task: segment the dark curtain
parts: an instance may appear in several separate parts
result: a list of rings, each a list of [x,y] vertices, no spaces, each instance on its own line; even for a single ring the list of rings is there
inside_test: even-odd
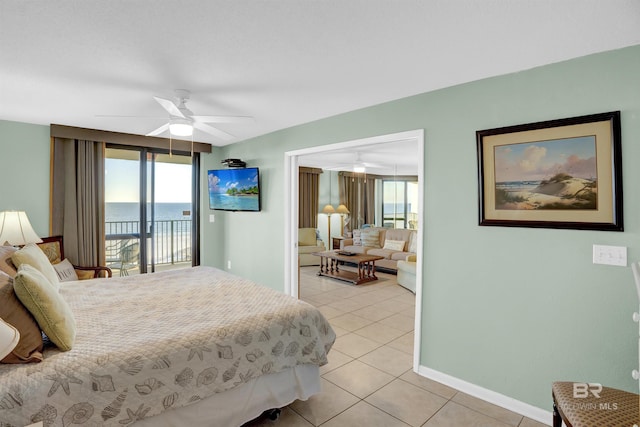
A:
[[[319,209],[319,174],[322,173],[321,169],[301,167],[299,169],[299,207],[298,228],[317,228],[317,221]]]
[[[51,227],[52,235],[62,235],[65,255],[73,264],[83,266],[104,265],[104,154],[105,144],[101,142],[61,138],[53,138],[52,156],[51,211]]]
[[[345,205],[350,213],[346,227],[349,231],[360,228],[364,224],[373,224],[375,221],[375,179],[372,175],[357,174],[349,172],[340,172],[339,187],[339,191],[340,203]]]

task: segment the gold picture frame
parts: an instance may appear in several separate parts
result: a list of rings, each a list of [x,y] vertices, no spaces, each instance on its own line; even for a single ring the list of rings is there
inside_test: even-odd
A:
[[[478,162],[479,188],[479,226],[535,227],[615,231],[623,231],[623,221],[620,111],[476,131]]]

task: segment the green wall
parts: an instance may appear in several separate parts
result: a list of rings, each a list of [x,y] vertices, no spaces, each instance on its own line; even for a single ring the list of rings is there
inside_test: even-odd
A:
[[[25,210],[34,229],[41,236],[49,236],[49,203],[50,161],[50,146],[49,127],[47,126],[5,121],[0,120],[0,169],[4,175],[3,183],[0,187],[0,211],[9,210]]]
[[[210,212],[205,196],[202,201],[202,264],[225,268],[230,259],[231,271],[277,289],[284,289],[284,155],[286,151],[415,129],[425,129],[425,236],[421,365],[550,411],[550,382],[561,379],[593,382],[638,391],[629,373],[638,366],[637,327],[631,320],[631,313],[639,308],[630,269],[591,264],[592,244],[628,246],[629,261],[640,259],[640,201],[635,187],[640,180],[640,169],[634,166],[640,154],[640,45],[415,96],[295,127],[222,148],[202,157],[202,186],[206,195],[206,169],[221,168],[220,159],[236,156],[261,169],[263,211],[259,213]],[[625,233],[588,231],[487,227],[477,226],[477,179],[475,130],[610,111],[622,111]],[[48,231],[49,127],[0,121],[0,165],[5,173],[5,184],[0,189],[0,209],[26,209],[37,232],[43,235]],[[215,214],[215,222],[209,223],[209,214]]]
[[[427,93],[295,127],[222,148],[203,160],[203,169],[219,167],[220,158],[237,157],[261,168],[264,210],[258,214],[216,213],[216,223],[203,222],[203,263],[223,267],[231,259],[232,271],[277,289],[284,288],[284,151],[421,128],[425,130],[425,250],[424,257],[422,357],[421,365],[550,411],[550,383],[555,380],[590,381],[630,390],[638,389],[629,372],[638,366],[637,329],[630,316],[639,307],[630,269],[592,264],[592,244],[628,246],[629,261],[640,259],[640,201],[635,187],[640,180],[640,169],[634,166],[640,154],[640,45]],[[475,130],[611,111],[622,111],[623,169],[625,232],[479,227]]]

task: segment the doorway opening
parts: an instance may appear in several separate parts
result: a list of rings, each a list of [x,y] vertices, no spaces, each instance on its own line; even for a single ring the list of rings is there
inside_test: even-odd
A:
[[[416,285],[415,300],[413,370],[417,371],[420,359],[421,337],[421,325],[422,275],[424,228],[420,223],[424,209],[424,130],[414,130],[404,132],[373,137],[298,150],[285,153],[285,211],[285,293],[299,298],[299,291],[300,269],[298,263],[297,249],[298,235],[298,181],[299,161],[301,156],[325,153],[350,148],[360,151],[377,144],[388,144],[396,142],[416,141],[416,153],[408,153],[417,157],[417,195],[418,211],[416,229],[418,243],[416,255]]]

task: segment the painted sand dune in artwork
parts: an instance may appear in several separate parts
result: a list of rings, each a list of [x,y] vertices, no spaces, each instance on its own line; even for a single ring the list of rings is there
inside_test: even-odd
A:
[[[597,181],[577,178],[562,173],[556,175],[549,180],[541,181],[539,185],[531,190],[519,191],[508,191],[498,188],[496,190],[496,209],[509,210],[593,210],[597,209]]]

